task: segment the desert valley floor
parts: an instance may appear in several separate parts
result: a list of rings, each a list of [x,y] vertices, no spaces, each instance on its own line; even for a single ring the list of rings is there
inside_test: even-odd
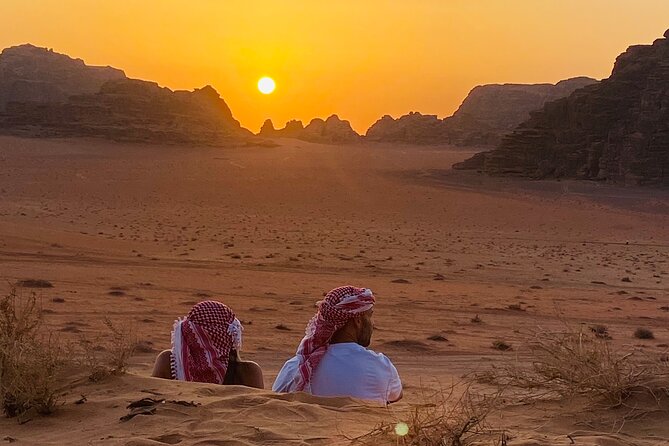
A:
[[[433,390],[501,361],[522,355],[530,332],[558,328],[565,320],[574,325],[606,324],[614,346],[658,353],[669,349],[669,191],[569,181],[534,181],[491,178],[449,170],[473,152],[450,148],[371,145],[329,146],[282,138],[260,147],[204,148],[119,144],[90,139],[46,140],[0,137],[0,292],[21,279],[49,280],[54,288],[39,289],[46,323],[55,336],[67,342],[103,333],[105,317],[132,330],[144,347],[132,357],[128,374],[93,384],[80,377],[64,383],[65,403],[55,415],[19,424],[14,420],[0,419],[0,438],[16,439],[18,444],[345,444]],[[169,347],[172,322],[199,300],[213,298],[228,304],[245,324],[243,356],[262,365],[267,389],[284,361],[293,354],[322,293],[342,284],[370,287],[377,296],[372,347],[390,356],[405,382],[405,400],[386,410],[349,399],[325,399],[232,387],[163,381],[149,377],[155,352]],[[508,445],[633,445],[669,444],[669,414],[665,409],[619,424],[620,411],[596,413],[572,400],[512,406],[493,421],[508,432]],[[120,422],[128,402],[156,394],[201,403],[200,407],[166,406],[153,415]],[[640,326],[654,331],[654,340],[637,340],[632,333]],[[503,353],[492,348],[493,341],[506,341],[513,349]],[[74,405],[84,394],[87,403]]]

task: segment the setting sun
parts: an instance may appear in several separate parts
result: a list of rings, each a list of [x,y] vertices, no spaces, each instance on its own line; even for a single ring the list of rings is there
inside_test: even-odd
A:
[[[268,77],[262,77],[258,82],[258,90],[262,93],[267,95],[273,93],[276,87],[275,81],[272,78]]]

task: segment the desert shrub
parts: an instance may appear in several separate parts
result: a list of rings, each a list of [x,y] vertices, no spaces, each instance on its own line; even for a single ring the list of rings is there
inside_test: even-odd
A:
[[[11,289],[10,293],[0,298],[0,402],[4,413],[9,417],[20,416],[32,409],[42,414],[52,413],[58,405],[60,397],[58,390],[58,374],[64,364],[62,352],[58,344],[43,336],[40,330],[42,322],[41,311],[35,292],[26,296],[17,294],[16,289]]]
[[[131,328],[123,329],[113,323],[109,318],[104,318],[104,324],[107,329],[107,334],[91,339],[82,338],[79,343],[79,353],[76,357],[81,366],[87,370],[91,381],[99,381],[111,375],[117,375],[125,372],[130,358],[137,347],[138,343]]]
[[[608,328],[604,325],[599,324],[591,326],[590,325],[590,330],[597,338],[604,339],[611,339],[611,336],[609,335]]]
[[[107,345],[109,364],[114,373],[122,373],[126,371],[128,361],[133,354],[137,344],[137,340],[131,328],[123,329],[116,325],[114,325],[110,319],[105,318],[105,323],[110,335]]]
[[[573,330],[568,326],[564,332],[540,332],[529,334],[529,348],[530,356],[528,362],[502,365],[481,374],[480,378],[486,382],[506,386],[513,386],[526,391],[525,397],[533,398],[554,396],[567,397],[579,395],[614,406],[619,405],[636,390],[643,389],[650,390],[647,384],[650,378],[655,375],[656,366],[645,358],[641,358],[635,351],[625,352],[615,351],[610,343],[595,331]]]
[[[416,404],[411,403],[405,412],[394,414],[393,421],[382,422],[369,432],[352,440],[353,444],[372,445],[387,444],[413,446],[462,446],[472,444],[486,438],[492,438],[501,432],[491,428],[486,421],[491,413],[501,408],[501,391],[491,394],[477,393],[465,382],[423,397],[423,402]]]
[[[642,339],[646,340],[653,339],[655,338],[654,334],[650,329],[644,328],[637,328],[634,333],[634,337],[638,339]]]
[[[38,413],[45,415],[53,413],[59,405],[61,397],[59,390],[59,376],[64,363],[60,348],[57,344],[48,340],[39,342],[28,342],[15,346],[11,354],[11,358],[6,364],[3,375],[2,388],[2,403],[3,411],[8,417],[21,416],[32,409]]]

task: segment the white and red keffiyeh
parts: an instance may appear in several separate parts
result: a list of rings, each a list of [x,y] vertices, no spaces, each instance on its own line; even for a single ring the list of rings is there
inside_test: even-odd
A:
[[[235,316],[231,309],[219,302],[213,301],[204,301],[195,305],[185,318],[181,318],[175,321],[172,336],[172,358],[171,365],[173,378],[179,380],[223,384],[228,366],[229,356],[231,349],[240,350],[243,330],[240,322]]]
[[[343,286],[329,291],[323,300],[318,302],[318,310],[315,316],[309,322],[305,331],[305,335],[300,344],[296,354],[299,359],[298,372],[290,383],[279,391],[289,392],[311,390],[311,378],[327,349],[330,340],[334,333],[342,327],[353,317],[372,308],[375,302],[374,295],[370,289],[350,286]]]

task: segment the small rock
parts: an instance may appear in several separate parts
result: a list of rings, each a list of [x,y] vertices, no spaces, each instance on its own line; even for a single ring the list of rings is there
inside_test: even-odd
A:
[[[432,335],[427,338],[428,340],[442,342],[447,341],[449,340],[445,337],[441,335],[437,334],[433,335]]]

